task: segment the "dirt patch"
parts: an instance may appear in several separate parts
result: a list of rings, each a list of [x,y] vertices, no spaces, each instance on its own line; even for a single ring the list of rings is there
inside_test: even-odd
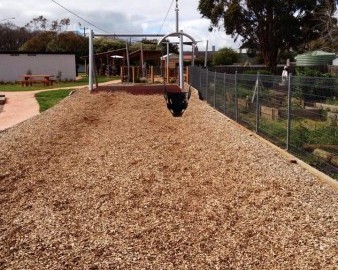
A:
[[[0,134],[1,147],[0,152],[0,269],[335,269],[338,264],[337,249],[338,218],[337,190],[325,185],[298,165],[290,162],[246,131],[235,126],[223,116],[198,99],[197,94],[193,93],[188,109],[181,118],[174,118],[166,108],[163,95],[133,95],[122,92],[101,92],[94,95],[81,89],[51,109]]]

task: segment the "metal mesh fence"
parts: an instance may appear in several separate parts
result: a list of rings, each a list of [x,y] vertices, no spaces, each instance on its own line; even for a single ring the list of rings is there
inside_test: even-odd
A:
[[[269,75],[230,74],[220,73],[197,67],[190,67],[191,85],[198,90],[200,98],[204,100],[213,107],[227,116],[257,133],[280,147],[285,149],[306,162],[338,180],[338,78],[319,78],[289,75],[284,81],[281,76]]]

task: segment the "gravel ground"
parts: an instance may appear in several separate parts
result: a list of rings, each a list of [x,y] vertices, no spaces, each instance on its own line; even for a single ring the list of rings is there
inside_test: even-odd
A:
[[[53,108],[14,127],[0,133],[0,269],[338,269],[338,190],[322,182],[297,164],[292,163],[246,130],[237,126],[203,102],[193,93],[188,109],[181,118],[174,118],[166,108],[163,95],[133,95],[121,92],[90,94],[82,88]]]

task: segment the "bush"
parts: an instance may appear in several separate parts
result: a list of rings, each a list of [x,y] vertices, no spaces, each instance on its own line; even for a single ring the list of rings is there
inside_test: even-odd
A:
[[[213,65],[230,65],[238,61],[238,53],[234,50],[231,48],[223,48],[214,54],[213,59]]]

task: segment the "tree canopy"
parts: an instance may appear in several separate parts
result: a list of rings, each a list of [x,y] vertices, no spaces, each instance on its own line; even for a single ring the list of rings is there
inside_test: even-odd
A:
[[[26,28],[22,27],[18,27],[15,25],[11,23],[8,23],[4,24],[0,24],[0,50],[7,51],[14,51],[18,49],[21,46],[28,40],[32,38],[35,34],[27,30]]]
[[[319,38],[322,32],[322,29],[319,23],[319,18],[318,14],[328,5],[335,11],[335,0],[231,0],[199,0],[199,4],[198,8],[203,17],[210,19],[210,31],[216,28],[224,30],[228,34],[236,39],[241,38],[242,48],[256,49],[260,52],[265,64],[269,67],[274,68],[277,64],[281,55],[291,49],[296,49],[300,46]],[[332,11],[326,18],[333,16]]]
[[[88,40],[87,38],[73,32],[64,32],[58,33],[51,31],[44,31],[46,32],[41,32],[37,35],[30,39],[19,48],[20,51],[39,52],[49,52],[70,53],[74,53],[76,57],[77,61],[79,61],[80,57],[84,55],[88,54]]]
[[[213,56],[213,65],[230,65],[238,61],[238,53],[234,50],[231,48],[229,48],[225,47],[227,48],[222,48],[217,51]]]

